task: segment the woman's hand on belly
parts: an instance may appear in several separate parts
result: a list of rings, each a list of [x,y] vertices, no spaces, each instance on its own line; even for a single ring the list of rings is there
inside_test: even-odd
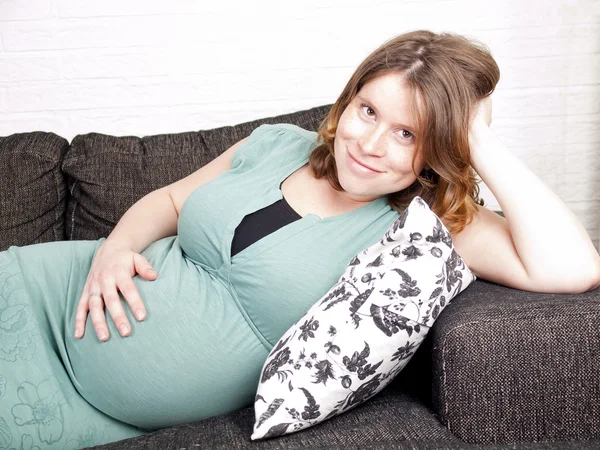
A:
[[[128,249],[114,247],[106,240],[97,252],[92,264],[76,311],[75,332],[75,338],[83,338],[88,311],[96,333],[100,341],[105,341],[110,338],[103,307],[107,308],[117,328],[122,336],[128,336],[131,331],[131,327],[121,303],[117,288],[121,293],[139,322],[146,317],[146,308],[132,279],[137,273],[146,280],[153,281],[158,276],[146,258],[140,254]]]

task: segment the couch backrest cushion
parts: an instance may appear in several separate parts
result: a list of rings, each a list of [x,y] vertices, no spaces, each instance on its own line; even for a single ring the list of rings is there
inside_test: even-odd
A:
[[[264,123],[291,123],[315,131],[332,106],[326,105],[307,110],[204,131],[167,134],[143,137],[117,137],[94,133],[76,136],[63,162],[63,171],[67,176],[70,195],[65,218],[67,239],[96,239],[107,236],[120,218],[132,204],[148,193],[184,177],[206,164],[238,141],[249,135],[255,128]]]
[[[67,195],[67,185],[60,168],[62,159],[68,150],[68,141],[55,133],[39,132],[21,133],[0,137],[0,252],[12,245],[24,245],[65,239],[64,221]]]

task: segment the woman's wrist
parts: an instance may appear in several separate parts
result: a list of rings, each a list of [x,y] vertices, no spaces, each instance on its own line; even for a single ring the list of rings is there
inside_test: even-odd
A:
[[[113,251],[120,250],[131,250],[131,246],[120,240],[116,237],[109,235],[103,243],[101,247],[107,250]]]
[[[477,144],[486,138],[484,137],[491,132],[490,128],[481,117],[476,117],[471,123],[469,129],[469,143]]]

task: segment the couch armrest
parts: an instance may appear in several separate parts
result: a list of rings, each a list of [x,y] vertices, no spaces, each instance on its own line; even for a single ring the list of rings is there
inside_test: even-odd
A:
[[[521,291],[477,280],[447,306],[430,332],[433,336],[432,355],[433,365],[432,406],[442,422],[458,437],[470,443],[504,443],[529,441],[591,439],[600,437],[600,304],[600,289],[581,294],[544,294]]]

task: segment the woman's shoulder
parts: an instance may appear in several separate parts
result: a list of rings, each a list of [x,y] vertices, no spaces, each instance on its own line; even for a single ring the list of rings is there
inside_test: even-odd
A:
[[[284,136],[294,138],[298,137],[312,142],[316,141],[318,134],[314,131],[307,130],[297,125],[288,123],[277,123],[273,124],[263,124],[257,127],[252,133],[257,135],[270,134]]]
[[[289,161],[302,160],[308,157],[317,142],[317,133],[302,128],[294,124],[282,123],[275,124],[263,124],[254,129],[245,143],[235,150],[230,168],[234,169],[241,165],[246,169],[257,165],[274,164],[283,164]]]

